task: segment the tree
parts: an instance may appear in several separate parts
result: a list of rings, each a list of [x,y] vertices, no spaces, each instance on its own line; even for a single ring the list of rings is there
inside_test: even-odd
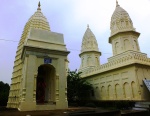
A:
[[[77,70],[73,71],[68,70],[70,71],[68,71],[67,82],[67,93],[68,101],[71,102],[75,101],[79,100],[77,101],[86,100],[89,96],[92,89],[93,89],[91,84],[90,84],[84,79],[80,77],[80,76],[82,72],[77,72]]]
[[[10,86],[6,83],[6,84],[1,81],[0,82],[0,106],[6,106],[7,104],[9,93]]]

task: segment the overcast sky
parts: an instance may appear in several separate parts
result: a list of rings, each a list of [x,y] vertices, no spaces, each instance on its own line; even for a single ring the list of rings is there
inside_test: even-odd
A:
[[[116,4],[116,0],[41,0],[41,8],[43,13],[47,18],[50,25],[51,31],[60,33],[64,34],[64,39],[67,46],[68,51],[72,52],[68,55],[69,62],[70,60],[69,67],[72,70],[78,69],[80,66],[80,60],[79,55],[81,47],[82,38],[86,30],[88,23],[90,27],[96,38],[98,43],[99,49],[102,53],[100,60],[101,64],[107,63],[107,58],[112,56],[112,51],[111,44],[108,43],[108,39],[110,35],[110,25],[111,17],[115,9]],[[0,7],[0,81],[11,84],[11,80],[14,62],[17,47],[24,27],[29,18],[33,15],[37,8],[39,0],[1,0]],[[129,14],[133,23],[133,24],[137,31],[141,33],[139,40],[140,47],[142,53],[147,53],[148,57],[150,56],[150,0],[118,0],[120,6],[126,10]]]

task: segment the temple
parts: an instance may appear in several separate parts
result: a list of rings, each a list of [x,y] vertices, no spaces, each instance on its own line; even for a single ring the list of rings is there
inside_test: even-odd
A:
[[[41,11],[40,5],[40,1],[36,12],[34,13],[26,24],[23,32],[18,46],[14,63],[13,74],[12,76],[9,97],[7,105],[8,108],[17,108],[21,111],[40,110],[45,110],[64,109],[68,107],[67,96],[67,87],[66,80],[68,65],[67,55],[69,54],[69,51],[67,51],[66,46],[64,42],[63,34],[52,32],[51,32],[49,24],[46,18]]]
[[[111,33],[109,38],[108,41],[112,46],[112,48],[113,56],[109,58],[107,63],[101,65],[100,62],[99,57],[101,53],[98,48],[98,45],[95,37],[93,33],[88,26],[87,29],[83,37],[82,43],[81,52],[79,55],[81,59],[81,64],[79,70],[82,74],[82,78],[86,79],[89,83],[91,83],[94,89],[94,94],[91,94],[91,99],[96,100],[104,101],[121,100],[144,101],[149,101],[150,99],[150,60],[147,56],[147,54],[140,52],[139,41],[138,43],[138,38],[140,35],[140,33],[136,31],[134,27],[131,19],[129,15],[118,3],[118,1],[116,1],[116,7],[114,13],[113,13],[111,18],[110,27]]]
[[[64,42],[63,34],[57,33],[51,31],[50,26],[46,18],[41,11],[41,6],[39,1],[37,10],[30,18],[26,24],[23,31],[16,53],[11,81],[9,96],[7,107],[10,108],[17,108],[21,111],[44,110],[64,109],[68,108],[67,93],[67,78],[68,62],[67,57],[69,53]],[[140,33],[136,31],[134,27],[131,19],[127,11],[122,8],[116,0],[116,7],[114,12],[111,17],[110,28],[111,32],[108,41],[112,46],[112,50],[113,56],[109,58],[107,63],[103,64],[100,63],[100,57],[102,54],[98,47],[98,44],[95,36],[88,25],[83,38],[82,42],[81,51],[79,55],[81,59],[81,64],[78,71],[82,72],[81,77],[91,83],[94,89],[90,97],[92,100],[107,101],[131,100],[132,101],[150,101],[150,60],[147,56],[147,54],[141,52],[138,40]]]

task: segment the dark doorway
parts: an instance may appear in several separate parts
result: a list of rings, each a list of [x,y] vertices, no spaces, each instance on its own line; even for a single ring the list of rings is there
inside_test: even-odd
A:
[[[55,69],[52,65],[48,64],[42,64],[44,65],[40,65],[38,68],[38,72],[36,84],[36,102],[40,104],[47,103],[54,100],[55,96]]]

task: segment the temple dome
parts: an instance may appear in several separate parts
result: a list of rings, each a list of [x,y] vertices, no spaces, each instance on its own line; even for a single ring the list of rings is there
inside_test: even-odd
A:
[[[34,14],[33,14],[29,20],[26,25],[28,25],[29,23],[30,27],[37,28],[45,30],[50,31],[50,27],[48,22],[46,18],[41,11],[40,6]]]
[[[111,36],[119,32],[130,31],[135,31],[135,27],[134,29],[132,21],[128,13],[126,12],[128,11],[126,11],[121,7],[120,6],[117,1],[115,10],[111,18],[111,22],[110,26],[111,32]]]
[[[95,51],[99,52],[98,47],[97,41],[94,34],[93,33],[90,29],[88,25],[86,32],[85,30],[85,33],[83,37],[82,42],[81,53],[89,51]]]
[[[46,18],[41,11],[40,4],[40,2],[39,2],[37,10],[29,19],[24,28],[24,30],[22,34],[21,40],[19,41],[24,41],[25,40],[27,36],[29,31],[30,31],[30,28],[35,28],[44,30],[49,31],[50,31],[50,27],[48,22]]]

